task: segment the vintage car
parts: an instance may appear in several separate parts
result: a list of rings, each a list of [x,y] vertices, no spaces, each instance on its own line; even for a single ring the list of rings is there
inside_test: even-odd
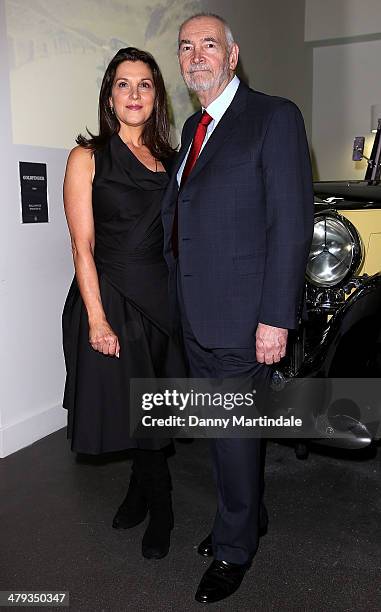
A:
[[[373,180],[358,181],[320,182],[314,183],[315,201],[314,233],[306,271],[304,309],[298,329],[290,334],[287,354],[273,373],[273,389],[284,389],[292,380],[321,379],[333,385],[337,380],[351,379],[362,401],[352,397],[345,402],[325,399],[314,393],[311,409],[314,413],[319,433],[314,442],[344,448],[362,448],[375,442],[380,436],[381,409],[378,405],[377,397],[381,384],[381,182]],[[299,439],[294,446],[297,457],[304,458],[308,455],[310,440]],[[322,436],[321,427],[323,421],[325,428]]]

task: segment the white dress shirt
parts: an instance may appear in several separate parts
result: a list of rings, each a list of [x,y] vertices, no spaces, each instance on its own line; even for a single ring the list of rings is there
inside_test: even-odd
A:
[[[219,96],[206,108],[201,110],[205,111],[212,117],[212,121],[208,125],[205,137],[200,150],[200,154],[214,130],[231,103],[237,91],[240,81],[238,77],[234,76],[233,78]],[[189,153],[192,143],[191,143],[177,174],[178,185],[180,185],[182,175]]]

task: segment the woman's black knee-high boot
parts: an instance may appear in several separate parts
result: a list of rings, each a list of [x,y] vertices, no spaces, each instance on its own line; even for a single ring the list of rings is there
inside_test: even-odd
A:
[[[149,523],[143,537],[142,544],[142,553],[145,558],[160,559],[168,554],[170,543],[170,533],[173,528],[173,515],[171,495],[171,479],[165,454],[163,450],[138,450],[136,456],[136,473],[139,485],[147,502],[149,511]]]
[[[136,452],[135,450],[130,480],[127,494],[121,505],[119,507],[114,517],[112,526],[117,529],[124,529],[131,528],[141,523],[146,517],[148,510],[148,504],[136,475]]]

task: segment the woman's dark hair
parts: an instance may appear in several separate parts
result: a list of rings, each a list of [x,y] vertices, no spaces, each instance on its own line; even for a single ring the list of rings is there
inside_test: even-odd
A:
[[[98,116],[99,122],[99,135],[94,135],[87,129],[90,139],[80,134],[76,140],[77,144],[94,151],[102,148],[108,141],[111,136],[119,132],[120,126],[118,119],[111,110],[109,101],[117,68],[123,61],[141,61],[150,67],[153,77],[153,81],[155,88],[155,97],[152,115],[144,125],[142,136],[143,143],[157,159],[163,159],[171,155],[174,151],[169,142],[170,127],[166,91],[162,75],[158,65],[151,54],[133,47],[127,47],[119,50],[108,65],[102,81],[99,98]]]

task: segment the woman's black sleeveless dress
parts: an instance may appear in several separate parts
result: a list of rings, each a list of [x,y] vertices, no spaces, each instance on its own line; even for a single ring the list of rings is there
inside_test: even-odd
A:
[[[156,449],[168,443],[165,439],[133,439],[130,434],[129,411],[129,378],[185,377],[180,344],[171,332],[168,297],[167,269],[163,254],[163,232],[161,220],[161,202],[168,180],[167,172],[152,172],[138,160],[116,133],[103,149],[95,153],[95,174],[93,182],[92,199],[95,230],[95,248],[94,257],[98,273],[102,303],[109,323],[119,338],[120,358],[106,356],[94,350],[89,343],[89,333],[87,313],[74,277],[63,311],[63,346],[67,373],[63,404],[68,411],[67,437],[72,439],[71,450],[84,453],[95,454],[138,447]]]

